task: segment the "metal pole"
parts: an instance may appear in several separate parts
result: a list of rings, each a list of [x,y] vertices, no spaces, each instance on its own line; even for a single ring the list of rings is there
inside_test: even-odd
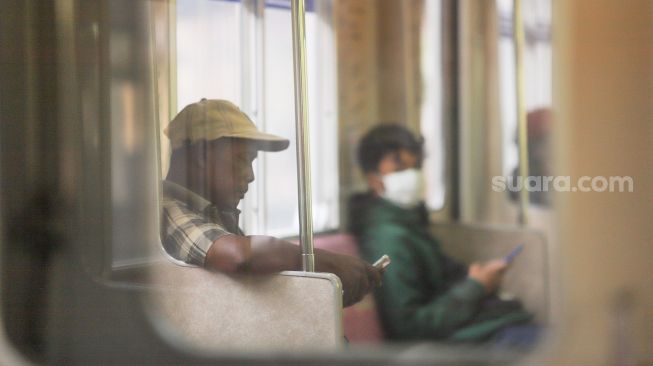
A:
[[[524,80],[523,63],[524,35],[522,12],[522,4],[521,0],[514,0],[513,29],[515,47],[516,83],[516,102],[517,108],[518,130],[519,164],[518,168],[519,174],[522,178],[522,186],[519,195],[520,208],[519,213],[519,223],[522,225],[528,225],[528,219],[529,193],[524,185],[529,174],[528,157],[527,125],[524,98]]]
[[[300,239],[302,258],[302,267],[304,271],[315,272],[312,216],[310,154],[309,143],[307,85],[305,30],[305,7],[304,0],[291,0],[293,48],[294,80],[297,156],[298,178],[298,195],[300,230]]]

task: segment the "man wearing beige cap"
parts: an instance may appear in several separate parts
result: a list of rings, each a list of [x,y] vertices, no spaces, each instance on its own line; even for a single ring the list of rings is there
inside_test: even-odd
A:
[[[172,151],[169,173],[163,183],[164,193],[162,219],[162,241],[167,252],[173,257],[186,263],[224,272],[243,272],[264,274],[287,270],[297,270],[301,269],[300,248],[296,245],[270,236],[245,236],[238,226],[238,204],[248,190],[248,185],[255,179],[252,164],[259,151],[277,152],[286,149],[290,143],[287,139],[258,131],[250,119],[236,106],[228,101],[203,99],[185,107],[171,122],[165,132],[170,140]],[[343,283],[345,305],[353,304],[380,283],[381,275],[376,268],[357,258],[315,249],[316,271],[336,273]]]

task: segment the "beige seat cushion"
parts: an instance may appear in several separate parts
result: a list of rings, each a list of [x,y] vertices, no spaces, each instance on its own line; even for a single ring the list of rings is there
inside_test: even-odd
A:
[[[172,263],[163,263],[152,268],[150,273],[153,290],[146,300],[156,326],[162,331],[164,336],[201,350],[236,351],[276,350],[280,351],[297,350],[336,350],[343,345],[341,285],[337,275],[322,273],[288,272],[267,276],[250,276],[246,275],[230,276],[197,268],[180,266]]]

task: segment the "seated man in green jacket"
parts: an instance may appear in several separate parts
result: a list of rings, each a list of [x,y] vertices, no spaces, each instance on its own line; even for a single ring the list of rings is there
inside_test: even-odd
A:
[[[370,262],[386,253],[393,261],[384,274],[382,287],[376,290],[375,295],[386,334],[392,340],[431,339],[459,342],[472,342],[496,339],[508,330],[507,337],[520,338],[516,341],[500,341],[507,344],[533,343],[538,329],[528,324],[532,316],[523,310],[518,301],[502,301],[495,294],[508,264],[502,259],[466,266],[455,261],[443,253],[438,242],[428,231],[428,215],[422,200],[422,181],[420,169],[422,158],[422,145],[411,132],[398,125],[381,125],[368,132],[361,141],[358,150],[359,162],[367,180],[369,192],[352,196],[350,203],[350,230],[358,239],[363,257]]]

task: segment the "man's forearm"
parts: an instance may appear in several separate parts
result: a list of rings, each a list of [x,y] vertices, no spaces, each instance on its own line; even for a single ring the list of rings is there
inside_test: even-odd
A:
[[[260,274],[265,274],[278,272],[286,270],[301,270],[301,252],[299,246],[289,242],[272,237],[255,235],[257,236],[248,236],[251,250],[250,256],[247,262],[242,266],[241,270],[246,272]]]
[[[207,254],[205,267],[229,273],[236,272],[243,272],[261,274],[273,273],[288,270],[301,270],[301,251],[299,245],[273,237],[256,235],[248,236],[227,235],[215,241]],[[315,249],[315,260],[316,270],[320,272],[338,272],[338,259],[343,259],[327,251]]]
[[[282,240],[266,236],[253,236],[225,235],[214,242],[207,253],[204,266],[208,269],[229,273],[243,272],[261,274],[273,273],[288,270],[299,270],[301,265],[300,251],[298,246]]]
[[[298,245],[277,238],[266,236],[251,236],[225,235],[214,242],[209,251],[205,260],[205,267],[227,273],[239,273],[266,274],[275,273],[286,270],[301,270],[301,251]],[[379,271],[365,262],[355,257],[333,253],[325,250],[315,249],[315,265],[316,271],[334,273],[339,277],[343,287],[343,304],[347,306],[359,301],[363,296],[380,283],[381,275]]]

